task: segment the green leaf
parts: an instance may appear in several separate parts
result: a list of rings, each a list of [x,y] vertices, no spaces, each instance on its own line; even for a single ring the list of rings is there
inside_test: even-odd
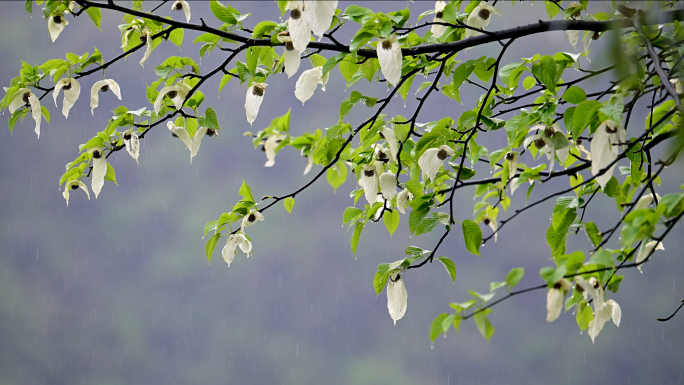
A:
[[[442,256],[441,255],[438,259],[444,266],[447,271],[452,279],[452,280],[455,284],[456,277],[457,275],[456,268],[454,262],[450,259],[446,257]]]
[[[360,236],[364,226],[364,223],[358,222],[355,226],[354,232],[351,239],[351,248],[354,254],[356,260],[356,251]]]
[[[528,90],[530,89],[537,84],[537,82],[535,78],[531,76],[529,76],[525,78],[523,82],[523,87],[526,89],[524,90]]]
[[[169,35],[168,40],[179,47],[179,49],[182,45],[184,37],[184,29],[180,28],[177,28],[170,32]]]
[[[586,100],[587,97],[585,91],[579,87],[575,86],[572,86],[563,94],[562,99],[566,100],[568,103],[575,104],[579,104]]]
[[[430,327],[429,335],[430,337],[431,343],[435,341],[439,335],[443,333],[442,323],[449,315],[445,313],[438,315],[433,321]]]
[[[391,236],[392,236],[398,227],[400,222],[400,215],[397,209],[390,211],[386,211],[383,215],[383,221],[385,225]]]
[[[592,255],[590,259],[586,264],[595,264],[602,265],[610,267],[614,267],[614,262],[612,254],[609,250],[601,249]]]
[[[505,283],[509,290],[513,289],[520,281],[523,278],[524,274],[524,268],[512,268],[514,269],[510,270],[506,277]]]
[[[560,4],[556,4],[558,3],[552,1],[546,0],[545,2],[545,6],[549,19],[553,19],[554,16],[561,10],[560,8]]]
[[[360,215],[364,214],[364,211],[355,207],[349,207],[344,211],[343,218],[343,225]]]
[[[593,246],[596,247],[602,242],[602,234],[600,233],[596,224],[592,222],[588,222],[584,224],[584,228],[585,232],[587,235]]]
[[[96,26],[101,30],[101,18],[102,20],[100,8],[95,7],[89,7],[85,9],[85,11]]]
[[[269,33],[279,25],[275,22],[271,21],[263,21],[259,23],[254,27],[252,37],[255,38],[262,38],[264,35]]]
[[[213,235],[206,241],[205,248],[205,253],[207,258],[210,263],[211,261],[213,252],[219,239],[221,235],[222,234],[218,233]]]
[[[423,190],[421,184],[417,181],[413,180],[409,180],[405,183],[405,187],[413,194],[414,198],[418,198],[423,196]]]
[[[210,9],[216,18],[225,23],[233,25],[237,24],[237,20],[233,14],[231,13],[229,9],[217,1],[215,0],[210,0]]]
[[[116,181],[116,177],[114,169],[112,165],[108,163],[107,164],[107,169],[106,174],[104,179],[107,181],[108,181],[115,183],[118,187],[118,183]]]
[[[556,61],[550,56],[546,55],[541,58],[540,62],[533,65],[531,71],[551,92],[555,92],[556,82]]]
[[[294,198],[290,197],[287,197],[283,202],[285,209],[289,212],[287,213],[291,213],[292,210],[295,202]]]
[[[491,309],[486,309],[475,314],[473,318],[478,329],[482,335],[488,342],[492,336],[494,332],[494,328],[486,317],[490,312],[491,314]]]
[[[208,222],[207,222],[204,227],[204,231],[203,238],[211,231],[216,229],[218,224],[218,220],[213,220]]]
[[[576,321],[581,332],[588,328],[589,324],[593,319],[593,314],[592,309],[588,306],[586,301],[582,300],[578,306],[576,317]]]
[[[439,222],[438,217],[434,216],[429,218],[424,218],[417,227],[415,232],[416,236],[433,231]]]
[[[546,236],[547,242],[551,249],[554,256],[562,255],[565,254],[565,248],[567,233],[570,226],[576,217],[576,210],[572,209],[566,213],[562,222],[555,228],[553,224],[547,229]]]
[[[465,219],[462,224],[462,229],[465,242],[467,250],[473,254],[477,255],[481,257],[480,251],[479,250],[481,246],[482,242],[482,232],[478,224],[471,220]]]
[[[572,120],[573,124],[572,131],[573,138],[579,137],[584,130],[592,121],[596,116],[598,110],[602,105],[599,101],[593,100],[586,100],[578,105],[575,109]]]
[[[212,108],[207,108],[206,112],[205,110],[205,115],[199,119],[199,125],[203,127],[214,129],[219,129],[218,120],[218,118],[215,112]]]
[[[322,71],[323,75],[327,74],[332,68],[349,55],[348,53],[341,53],[339,54],[334,56],[329,59],[324,63]],[[343,76],[347,79],[347,77],[343,72]],[[353,76],[353,72],[349,77]]]
[[[607,183],[603,188],[603,192],[609,197],[614,198],[622,195],[622,192],[620,184],[617,179],[613,176]]]
[[[239,194],[243,197],[244,200],[249,201],[255,203],[255,201],[252,195],[251,189],[246,183],[243,178],[243,182],[239,190]]]
[[[348,171],[346,166],[343,161],[339,161],[336,165],[338,167],[332,167],[327,170],[327,179],[329,183],[333,188],[335,192],[345,181],[347,177]]]
[[[25,10],[32,15],[32,10],[33,0],[25,0]]]
[[[41,107],[41,115],[45,118],[48,123],[50,123],[50,113],[48,109],[46,107],[42,106]]]
[[[377,266],[377,271],[373,279],[373,284],[376,294],[380,294],[384,289],[387,283],[389,275],[389,268],[390,264],[381,264]]]

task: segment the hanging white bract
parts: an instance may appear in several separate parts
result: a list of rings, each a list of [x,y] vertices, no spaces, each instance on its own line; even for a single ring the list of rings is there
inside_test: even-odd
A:
[[[63,196],[66,201],[67,206],[68,206],[70,195],[70,191],[73,190],[80,188],[87,194],[88,199],[90,199],[90,197],[88,189],[86,185],[82,182],[78,180],[73,180],[66,183],[64,193],[63,191]]]
[[[310,40],[310,31],[311,29],[307,21],[303,16],[304,5],[304,1],[298,0],[290,0],[285,8],[290,11],[290,16],[288,22],[288,29],[295,49],[300,52],[304,52],[306,49]]]
[[[454,150],[450,147],[446,145],[442,145],[438,148],[431,148],[425,151],[421,156],[418,162],[419,166],[422,171],[424,181],[426,175],[433,182],[439,170],[442,166],[447,157],[456,155],[455,154]]]
[[[49,32],[52,42],[55,42],[58,37],[64,29],[68,22],[64,16],[64,14],[58,13],[60,14],[55,14],[48,17],[47,23]]]
[[[396,175],[392,172],[388,171],[380,175],[379,180],[380,189],[382,194],[382,197],[387,200],[391,200],[396,194],[397,183],[396,180]]]
[[[267,160],[264,166],[267,167],[271,167],[275,164],[276,150],[280,144],[287,136],[280,134],[273,134],[265,141],[264,146],[264,150],[266,154]]]
[[[596,130],[590,145],[591,153],[591,166],[592,175],[596,177],[597,183],[603,188],[611,178],[615,167],[614,162],[617,158],[620,146],[618,144],[624,142],[626,134],[624,129],[620,124],[610,120],[605,120]],[[606,169],[602,176],[598,173]]]
[[[144,35],[145,35],[146,49],[146,50],[143,57],[140,62],[140,64],[144,69],[144,63],[147,61],[153,50],[153,41],[151,37],[151,31],[149,30],[145,30]]]
[[[180,82],[175,85],[162,88],[155,99],[154,108],[155,113],[159,114],[161,107],[161,103],[165,95],[169,97],[174,104],[174,106],[177,110],[182,108],[185,101],[189,92],[192,90],[192,86],[184,82]]]
[[[236,255],[238,246],[249,257],[251,252],[252,246],[251,242],[247,239],[245,235],[241,233],[238,233],[229,235],[226,244],[222,250],[222,255],[229,268]]]
[[[401,47],[397,39],[396,34],[392,34],[389,39],[380,39],[377,44],[377,49],[376,49],[381,71],[386,80],[392,85],[397,85],[401,79],[402,65],[402,56]]]
[[[662,242],[655,241],[651,241],[645,244],[642,244],[635,260],[638,265],[637,267],[640,272],[643,273],[642,270],[643,261],[644,261],[656,250],[665,250]]]
[[[135,133],[132,127],[125,131],[122,138],[125,145],[127,151],[132,158],[138,163],[139,153],[140,149],[140,145],[139,138],[136,132]]]
[[[325,92],[325,86],[329,77],[329,73],[324,74],[322,73],[323,67],[319,66],[303,72],[300,76],[296,84],[295,91],[295,97],[303,103],[303,104],[312,97],[318,84],[322,85],[321,89]]]
[[[189,22],[191,17],[191,12],[189,4],[187,1],[180,0],[173,2],[171,10],[172,9],[174,11],[178,11],[182,10],[184,13],[186,20],[186,22]]]
[[[378,190],[378,177],[376,167],[373,165],[363,165],[363,169],[361,172],[361,176],[360,180],[364,190],[364,194],[366,199],[371,206],[376,202],[376,198]]]
[[[288,76],[288,78],[294,75],[297,71],[300,65],[301,59],[300,52],[295,49],[292,40],[288,31],[280,32],[277,37],[280,42],[284,44],[284,50],[283,54],[285,71]]]
[[[115,81],[111,79],[104,79],[93,84],[90,95],[90,99],[91,115],[94,115],[94,110],[99,104],[99,92],[107,93],[110,89],[114,95],[121,101],[121,94],[119,85]]]
[[[435,15],[433,19],[433,23],[444,23],[443,16],[443,12],[447,4],[446,2],[442,1],[437,1],[435,4]],[[435,24],[431,26],[431,32],[434,37],[437,38],[441,37],[448,27],[444,25]]]
[[[330,1],[312,1],[308,0],[304,2],[303,17],[309,26],[311,31],[321,39],[332,23],[336,10],[338,4],[338,0]]]
[[[257,82],[251,84],[247,90],[245,106],[248,123],[249,122],[251,126],[258,114],[260,106],[263,101],[263,98],[268,84],[262,83],[255,83]]]
[[[478,6],[473,9],[467,18],[466,25],[474,28],[483,29],[487,27],[491,20],[491,15],[494,14],[502,16],[501,12],[493,6],[485,2],[481,2]],[[465,38],[482,35],[482,33],[478,31],[470,29],[466,29]]]
[[[79,96],[81,88],[79,83],[76,79],[68,78],[64,78],[59,80],[55,86],[53,93],[53,99],[57,108],[57,98],[60,91],[64,90],[63,107],[62,112],[66,119],[67,118],[70,110],[75,103]]]
[[[584,290],[586,299],[587,292],[593,298],[594,314],[593,320],[589,324],[588,334],[592,338],[592,344],[600,332],[606,322],[612,318],[614,324],[619,327],[621,316],[621,310],[618,304],[612,300],[605,301],[605,294],[603,289],[597,279],[593,276],[588,282],[581,277],[576,277],[577,284]]]
[[[407,292],[401,273],[394,273],[389,275],[387,290],[388,306],[389,313],[396,326],[396,321],[402,318],[405,314],[407,307]]]
[[[40,134],[40,131],[42,116],[40,101],[31,91],[26,88],[20,88],[15,93],[9,105],[9,110],[10,114],[14,113],[18,109],[26,105],[30,105],[32,117],[36,123],[35,128],[35,132],[39,138]]]
[[[407,206],[407,202],[413,199],[413,194],[407,189],[403,189],[397,196],[397,208],[401,214],[405,214],[405,207]]]
[[[92,190],[95,194],[96,198],[98,197],[104,184],[104,180],[107,172],[107,164],[106,155],[104,149],[100,147],[95,147],[88,150],[92,156],[92,163],[91,186]]]

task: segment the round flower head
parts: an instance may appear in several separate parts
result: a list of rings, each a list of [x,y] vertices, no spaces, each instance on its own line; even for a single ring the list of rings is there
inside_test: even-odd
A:
[[[261,103],[262,103],[267,86],[267,84],[263,83],[254,83],[248,87],[247,92],[245,106],[246,111],[247,119],[250,124],[251,125],[256,118],[258,114]]]
[[[181,0],[177,0],[179,1],[175,1],[172,5],[172,10],[177,11],[183,10],[185,15],[186,21],[187,22],[189,22],[191,17],[191,11],[188,2]]]
[[[491,16],[495,14],[499,16],[502,16],[501,12],[493,6],[485,2],[481,2],[479,5],[472,10],[467,19],[466,24],[467,25],[474,28],[483,29],[487,27],[491,20]],[[470,29],[466,29],[465,38],[482,35],[482,33],[478,31]]]
[[[257,222],[258,221],[263,221],[264,217],[259,211],[255,209],[251,209],[251,211],[246,215],[243,218],[241,226],[243,231],[247,228],[246,227],[251,225]]]
[[[329,73],[322,74],[323,67],[318,66],[303,72],[297,81],[295,91],[295,97],[303,103],[303,104],[312,97],[318,84],[322,84],[322,90],[325,91],[325,86],[329,77]]]
[[[66,183],[64,193],[63,191],[63,196],[66,201],[67,206],[68,206],[70,194],[70,191],[73,190],[80,188],[87,194],[88,199],[90,199],[90,197],[88,189],[86,185],[82,182],[78,180],[73,180]]]
[[[48,17],[47,22],[49,33],[52,41],[54,42],[58,37],[64,29],[68,22],[64,16],[65,15],[61,14],[55,14]]]
[[[99,92],[107,92],[111,90],[114,95],[121,101],[121,94],[119,85],[115,81],[111,79],[104,79],[93,84],[91,89],[90,98],[91,114],[94,115],[94,110],[99,104]]]
[[[277,37],[280,42],[284,44],[284,50],[283,55],[284,61],[285,71],[289,78],[295,74],[299,68],[301,59],[300,52],[295,49],[292,40],[288,31],[280,32]]]
[[[423,180],[427,174],[427,177],[433,182],[439,170],[442,166],[447,157],[456,155],[454,151],[450,146],[443,145],[438,148],[431,148],[425,151],[421,156],[418,162],[419,166],[423,173]]]
[[[401,47],[397,39],[396,34],[392,34],[389,39],[379,39],[377,46],[377,54],[382,74],[391,85],[397,85],[401,79],[402,61],[402,56]]]
[[[550,162],[549,168],[549,172],[552,172],[555,164],[555,156],[557,156],[560,162],[564,163],[569,155],[569,142],[566,136],[557,124],[549,125],[538,124],[533,126],[528,132],[538,132],[536,134],[526,138],[523,144],[525,149],[533,143],[538,150],[543,150]]]
[[[394,273],[389,275],[387,288],[388,306],[389,313],[395,324],[397,320],[401,319],[405,314],[407,307],[407,291],[401,273]]]
[[[435,15],[433,19],[433,23],[442,23],[445,21],[441,18],[443,17],[443,12],[447,4],[446,2],[442,1],[437,1],[435,4]],[[431,32],[434,37],[437,38],[441,37],[448,27],[444,25],[431,25]]]
[[[79,96],[81,88],[79,82],[75,79],[69,78],[65,78],[59,80],[55,86],[53,93],[53,99],[57,108],[57,98],[59,94],[62,89],[64,92],[63,107],[62,112],[66,119],[67,118],[70,110]]]
[[[16,91],[9,104],[9,110],[10,114],[14,113],[18,109],[28,105],[31,107],[31,114],[36,124],[35,127],[35,131],[38,137],[40,136],[40,131],[42,116],[40,101],[37,96],[36,96],[26,88],[21,88]]]

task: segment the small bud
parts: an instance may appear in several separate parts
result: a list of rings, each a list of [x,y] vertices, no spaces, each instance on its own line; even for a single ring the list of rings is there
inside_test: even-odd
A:
[[[490,221],[490,220],[491,219],[485,218],[483,222],[485,225],[489,225]]]
[[[446,150],[442,149],[441,148],[437,154],[437,157],[441,160],[445,160],[447,158],[448,154]]]
[[[286,42],[285,45],[285,49],[288,51],[293,51],[295,49],[293,43],[293,42],[289,41],[291,42]]]
[[[541,149],[545,147],[546,145],[546,144],[543,139],[539,138],[534,141],[534,143],[537,148],[537,149]]]
[[[94,150],[96,151],[93,151],[92,155],[94,159],[98,159],[102,157],[102,156],[98,150]]]
[[[166,95],[170,98],[172,99],[177,97],[177,91],[169,91]]]
[[[216,130],[217,129],[207,129],[207,131],[205,135],[210,137],[217,136],[218,136]]]
[[[57,15],[53,17],[53,22],[57,24],[61,24],[63,21],[62,17],[61,15]]]
[[[478,16],[483,20],[487,20],[488,19],[490,15],[490,11],[484,8],[478,12]]]
[[[107,84],[102,87],[101,86],[100,92],[108,92],[110,88],[109,85],[110,84]]]
[[[123,137],[123,139],[127,141],[131,139],[132,137],[132,135],[130,134],[125,134]]]
[[[576,145],[581,145],[583,141],[581,139],[577,139],[576,141]]]
[[[63,90],[70,90],[72,86],[72,84],[70,83],[68,83],[63,86]]]
[[[181,2],[177,2],[174,7],[175,12],[176,11],[179,11],[183,9],[183,6]]]
[[[441,12],[437,12],[436,15],[437,18],[440,19],[443,17],[443,12],[439,11]]]
[[[29,104],[29,98],[31,94],[30,91],[27,91],[27,92],[23,94],[22,99],[25,104]]]
[[[555,131],[552,126],[546,126],[546,128],[544,130],[544,135],[548,138],[552,138],[555,132]]]
[[[78,189],[79,187],[79,185],[77,184],[73,184],[72,186],[71,184],[71,189],[74,190]]]
[[[592,40],[598,40],[600,36],[601,35],[597,32],[595,32],[592,37]]]
[[[392,48],[392,44],[390,40],[382,40],[382,49],[386,50],[390,50]]]
[[[375,175],[375,171],[373,170],[364,170],[364,175],[367,177],[373,177]]]
[[[506,160],[510,161],[514,160],[515,156],[516,155],[512,152],[508,152],[507,154],[506,152]]]

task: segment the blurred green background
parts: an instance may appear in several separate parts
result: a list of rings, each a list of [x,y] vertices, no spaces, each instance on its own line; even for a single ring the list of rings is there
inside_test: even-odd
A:
[[[216,251],[210,266],[204,256],[203,225],[234,205],[243,177],[257,197],[291,192],[311,178],[302,174],[306,161],[290,148],[278,154],[275,167],[264,169],[265,155],[253,148],[242,132],[259,130],[292,108],[291,132],[296,135],[335,124],[340,102],[350,94],[336,69],[324,94],[320,90],[304,107],[292,96],[296,77],[272,76],[261,112],[251,128],[243,111],[245,88],[232,81],[217,100],[219,78],[206,82],[204,106],[216,109],[222,129],[219,138],[207,138],[191,166],[184,146],[161,125],[143,139],[139,166],[124,150],[110,157],[120,186],[107,182],[98,200],[74,192],[68,209],[57,187],[64,165],[76,156],[79,145],[104,128],[115,106],[152,107],[144,97],[145,85],[157,79],[153,68],[171,54],[198,57],[199,47],[190,44],[197,34],[187,31],[181,53],[168,42],[160,45],[142,70],[139,51],[106,71],[121,86],[123,102],[103,94],[94,116],[88,115],[88,90],[99,75],[81,80],[82,95],[66,121],[49,96],[42,100],[53,116],[37,141],[30,118],[16,125],[13,135],[5,128],[10,114],[3,114],[0,133],[0,245],[0,384],[336,384],[635,383],[672,384],[684,382],[683,314],[664,324],[654,319],[669,315],[682,297],[682,228],[676,228],[641,274],[629,269],[619,294],[608,294],[623,308],[621,327],[608,324],[594,343],[578,329],[570,312],[551,324],[546,322],[545,291],[535,292],[498,304],[490,318],[497,331],[487,344],[470,320],[431,347],[427,331],[435,315],[449,311],[448,302],[469,300],[467,288],[487,293],[490,281],[502,281],[510,267],[527,268],[520,288],[539,284],[538,269],[552,263],[544,237],[553,202],[521,216],[483,249],[483,259],[467,253],[459,232],[446,239],[439,252],[455,260],[459,277],[453,285],[441,264],[429,265],[404,275],[409,295],[407,315],[394,326],[387,312],[385,292],[376,297],[371,284],[376,265],[402,258],[407,245],[432,249],[441,231],[410,239],[405,215],[393,239],[381,223],[364,229],[356,261],[349,248],[351,233],[341,226],[343,209],[353,203],[348,194],[355,187],[351,178],[335,194],[323,179],[297,197],[292,215],[279,205],[265,213],[266,220],[249,228],[255,255],[247,260],[241,252],[229,269]],[[118,28],[122,14],[103,12],[102,33],[85,17],[74,18],[54,44],[38,8],[30,18],[19,1],[1,3],[0,75],[5,86],[18,74],[22,59],[34,65],[73,52],[79,55],[97,46],[107,60],[120,53]],[[538,53],[575,52],[562,31],[520,39],[505,53],[504,63]],[[462,106],[439,94],[433,95],[418,118],[421,123],[470,110],[481,90],[464,84]],[[504,18],[494,17],[490,31],[547,19],[543,4],[499,2]],[[275,1],[230,3],[243,13],[251,13],[244,26],[251,28],[262,19],[280,20]],[[587,217],[604,229],[620,217],[612,201],[598,195]],[[434,2],[363,2],[377,12],[411,7],[411,23]],[[218,25],[205,2],[192,2],[192,21]],[[462,189],[458,196],[457,216],[464,219],[472,216],[472,190]],[[607,39],[592,43],[592,64],[582,61],[584,68],[602,68],[609,59],[601,55]],[[671,166],[659,194],[675,191],[682,180],[681,168]],[[459,53],[459,61],[498,53],[498,44]],[[387,113],[409,115],[417,103],[396,98]],[[645,101],[639,105],[628,131],[633,136],[643,130]],[[502,130],[480,143],[493,151],[506,145]],[[362,93],[382,97],[385,84],[371,86],[363,80],[357,84]],[[582,232],[569,238],[569,250],[591,248]],[[218,50],[201,61],[205,73],[226,57]],[[567,184],[565,180],[536,187],[532,200]],[[359,123],[372,112],[359,104],[350,115],[351,124]],[[357,26],[352,23],[338,32],[338,40],[349,42]],[[607,75],[586,87],[606,87],[611,75]],[[181,20],[181,13],[171,13],[169,2],[159,12]],[[516,208],[524,205],[524,192],[512,197]],[[479,176],[488,175],[488,168],[477,166]],[[299,73],[311,66],[304,60]],[[342,10],[351,2],[339,2]]]

